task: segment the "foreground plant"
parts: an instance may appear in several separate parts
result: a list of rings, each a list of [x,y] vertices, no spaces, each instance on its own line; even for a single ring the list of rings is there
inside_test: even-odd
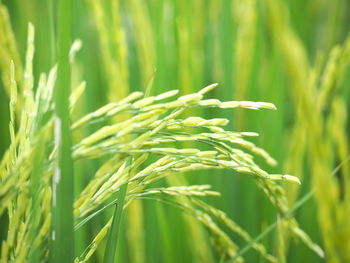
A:
[[[194,217],[208,230],[219,256],[223,260],[234,259],[235,262],[243,262],[243,258],[237,255],[238,247],[221,226],[225,227],[248,242],[252,242],[252,247],[270,262],[277,262],[276,258],[268,253],[262,244],[255,243],[247,232],[242,229],[223,212],[202,201],[200,196],[216,196],[220,194],[210,189],[210,185],[202,185],[154,187],[153,183],[169,176],[195,170],[216,169],[228,169],[235,173],[248,175],[253,177],[257,186],[262,189],[281,216],[283,223],[288,230],[322,257],[323,253],[298,226],[297,221],[290,215],[283,188],[275,182],[282,180],[300,184],[299,178],[290,175],[270,174],[262,169],[254,162],[253,154],[261,157],[271,165],[277,163],[268,153],[247,140],[251,136],[257,136],[257,133],[228,131],[223,128],[229,121],[221,118],[205,119],[197,116],[182,118],[184,112],[190,113],[192,108],[219,108],[276,109],[273,104],[264,102],[232,101],[225,102],[215,99],[202,99],[206,94],[218,85],[212,84],[197,92],[172,99],[179,92],[175,90],[153,96],[146,96],[141,92],[133,92],[120,101],[110,103],[74,121],[70,129],[75,139],[72,149],[73,161],[101,158],[103,164],[75,201],[74,206],[75,231],[110,206],[117,205],[115,214],[91,241],[91,243],[82,254],[76,257],[76,262],[87,262],[113,227],[106,249],[105,258],[113,258],[116,240],[112,238],[117,231],[122,211],[135,199],[149,199],[169,204]],[[40,261],[47,261],[50,248],[48,244],[58,234],[50,231],[52,216],[52,204],[56,202],[54,185],[57,179],[54,168],[57,161],[59,122],[55,122],[53,94],[56,78],[56,66],[48,74],[42,73],[35,93],[32,69],[34,28],[29,26],[28,49],[23,80],[23,94],[18,93],[15,78],[15,65],[11,64],[10,88],[11,92],[10,110],[11,114],[10,126],[11,144],[0,163],[0,215],[7,214],[9,218],[9,224],[7,238],[1,245],[1,262],[24,262],[29,259]],[[73,90],[70,99],[70,111],[73,112],[85,86],[84,82]],[[95,123],[110,123],[86,136],[81,137],[81,132],[85,127]],[[174,148],[175,142],[191,142],[192,148]],[[186,198],[187,202],[180,202],[172,196],[179,196]],[[16,107],[22,107],[21,116],[16,115]],[[17,104],[19,97],[24,99],[22,105]]]

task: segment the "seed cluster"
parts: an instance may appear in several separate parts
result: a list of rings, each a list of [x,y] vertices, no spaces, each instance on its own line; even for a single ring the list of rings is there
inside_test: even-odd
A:
[[[198,107],[264,109],[276,109],[273,104],[262,102],[232,101],[225,102],[215,99],[202,99],[207,93],[218,85],[214,83],[195,93],[172,99],[179,92],[175,90],[152,96],[146,96],[141,92],[134,92],[118,102],[110,103],[74,121],[71,127],[74,139],[72,151],[74,161],[100,158],[104,161],[91,180],[81,192],[74,204],[75,226],[81,226],[111,204],[118,204],[118,199],[108,204],[109,200],[126,184],[128,184],[124,207],[128,206],[133,200],[146,198],[166,202],[193,216],[207,228],[218,251],[224,259],[235,257],[238,246],[219,225],[224,225],[248,242],[252,242],[251,237],[221,211],[198,199],[202,196],[216,196],[220,193],[211,190],[209,185],[154,187],[152,183],[176,174],[209,169],[224,169],[231,170],[233,175],[240,174],[247,174],[255,179],[257,186],[263,190],[272,203],[282,214],[287,212],[288,208],[283,188],[276,184],[276,180],[286,181],[299,184],[299,179],[291,175],[270,174],[262,169],[255,163],[253,155],[260,156],[269,164],[275,165],[276,161],[265,151],[248,140],[250,136],[257,136],[257,133],[225,131],[224,127],[228,124],[228,120],[220,118],[206,119],[196,116],[184,117],[184,112],[191,113],[191,109]],[[29,24],[28,43],[25,70],[23,78],[23,94],[17,91],[15,68],[14,63],[11,64],[10,85],[11,92],[10,109],[11,115],[10,124],[11,144],[0,163],[0,215],[7,211],[9,218],[9,229],[6,241],[1,245],[1,262],[23,262],[37,250],[41,258],[46,258],[48,252],[47,241],[55,238],[55,232],[50,233],[52,203],[55,203],[55,188],[52,188],[52,180],[61,180],[56,176],[54,168],[57,161],[57,149],[60,142],[56,133],[59,122],[53,113],[54,102],[52,97],[57,73],[55,66],[48,74],[42,73],[36,91],[34,92],[34,78],[32,73],[34,49],[34,28]],[[112,220],[109,220],[99,232],[76,262],[87,262],[96,250],[110,228]],[[314,246],[306,235],[297,225],[294,218],[284,221],[302,241]],[[73,90],[70,98],[71,114],[84,90],[85,81]],[[97,122],[110,123],[80,139],[81,131],[88,126]],[[275,258],[268,254],[262,244],[253,244],[253,248],[271,262],[276,262]],[[21,114],[17,115],[16,110],[20,101],[17,97],[22,97],[23,101]],[[185,197],[188,202],[181,203],[171,197]],[[180,143],[190,143],[191,147],[174,147]],[[133,162],[127,162],[127,157],[131,157]],[[241,262],[243,258],[238,258],[236,262]]]

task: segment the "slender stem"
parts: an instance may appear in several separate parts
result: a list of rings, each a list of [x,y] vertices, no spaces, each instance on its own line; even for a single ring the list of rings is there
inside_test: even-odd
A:
[[[260,234],[249,243],[236,254],[236,256],[228,261],[227,262],[227,263],[231,263],[236,262],[237,259],[248,251],[253,245],[253,244],[257,243],[264,237],[268,234],[277,226],[277,222],[274,222],[268,227]],[[300,207],[312,197],[312,191],[310,191],[295,204],[283,217],[284,218],[291,215],[292,213]]]
[[[68,0],[59,0],[57,4],[58,9],[57,22],[57,57],[58,61],[57,82],[54,95],[55,99],[55,111],[56,115],[55,122],[55,139],[58,156],[58,162],[55,171],[53,181],[53,195],[52,218],[52,237],[51,262],[73,262],[74,256],[73,211],[73,194],[74,186],[73,164],[71,154],[71,140],[69,110],[70,78],[69,51],[71,43],[71,37],[72,1]]]
[[[123,214],[123,210],[124,206],[125,198],[127,192],[127,188],[128,184],[126,183],[121,186],[119,191],[118,192],[117,196],[118,202],[116,205],[114,213],[111,227],[109,231],[108,236],[107,242],[104,255],[104,263],[114,263],[115,261],[117,246],[120,230],[120,226]],[[131,157],[127,157],[126,166],[129,166],[131,171]],[[129,176],[127,177],[130,177],[130,173]]]
[[[50,61],[50,66],[53,66],[56,62],[56,54],[55,35],[56,37],[55,30],[55,5],[54,0],[49,0],[48,5],[49,27],[48,25],[49,31],[48,33],[49,37],[49,44],[50,56],[49,63]]]
[[[247,252],[255,243],[259,242],[262,238],[268,234],[277,226],[277,222],[275,221],[260,234],[249,243],[241,250],[237,253],[235,257],[226,262],[231,263],[235,262],[238,258]],[[306,194],[281,218],[285,218],[289,216],[295,211],[299,208],[311,198],[313,194],[312,190],[311,190]],[[331,176],[335,176],[335,175],[340,169],[344,164],[350,161],[350,156],[349,156],[344,160],[332,171]]]

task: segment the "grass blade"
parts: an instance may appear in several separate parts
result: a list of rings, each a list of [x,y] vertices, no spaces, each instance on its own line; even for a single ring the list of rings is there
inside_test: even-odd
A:
[[[104,255],[104,263],[114,263],[116,254],[117,244],[119,236],[119,232],[121,220],[123,215],[123,209],[128,183],[124,183],[121,187],[117,194],[117,198],[118,202],[116,205],[113,217],[113,219],[110,231],[109,230],[108,236],[107,243]],[[131,157],[127,157],[126,163],[126,167],[131,167]],[[130,170],[129,173],[130,175]]]
[[[58,8],[57,23],[57,50],[58,68],[57,83],[54,94],[56,118],[55,119],[55,140],[58,153],[58,161],[53,179],[53,195],[52,218],[52,245],[50,253],[51,262],[55,263],[62,262],[73,262],[74,258],[74,243],[73,220],[74,179],[73,172],[73,163],[71,155],[71,139],[70,128],[69,105],[70,84],[71,82],[69,58],[69,51],[71,43],[71,26],[72,12],[71,8],[72,2],[69,0],[62,0],[57,3]]]
[[[270,225],[260,234],[238,252],[234,258],[230,259],[227,263],[231,263],[235,262],[252,247],[253,244],[258,242],[264,237],[268,234],[277,226],[277,222],[275,222]],[[286,217],[293,213],[293,212],[299,208],[306,202],[311,198],[313,193],[310,191],[295,204],[295,206],[283,217]]]
[[[230,259],[227,263],[235,262],[238,258],[244,254],[251,248],[253,244],[258,242],[268,234],[276,227],[277,227],[277,221],[270,225],[260,234],[238,252],[234,258]],[[314,192],[310,191],[302,197],[283,217],[285,218],[290,215],[292,214],[303,205],[312,197],[313,193]],[[331,176],[335,176],[335,175],[340,169],[343,165],[350,161],[350,156],[349,156],[344,160],[332,171]]]

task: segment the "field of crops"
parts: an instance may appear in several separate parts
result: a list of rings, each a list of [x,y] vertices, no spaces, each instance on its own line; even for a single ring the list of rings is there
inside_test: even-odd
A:
[[[0,0],[0,263],[15,262],[61,262],[200,263],[267,262],[278,263],[319,262],[350,263],[350,131],[350,1],[344,0],[85,0],[78,1],[64,0]]]

